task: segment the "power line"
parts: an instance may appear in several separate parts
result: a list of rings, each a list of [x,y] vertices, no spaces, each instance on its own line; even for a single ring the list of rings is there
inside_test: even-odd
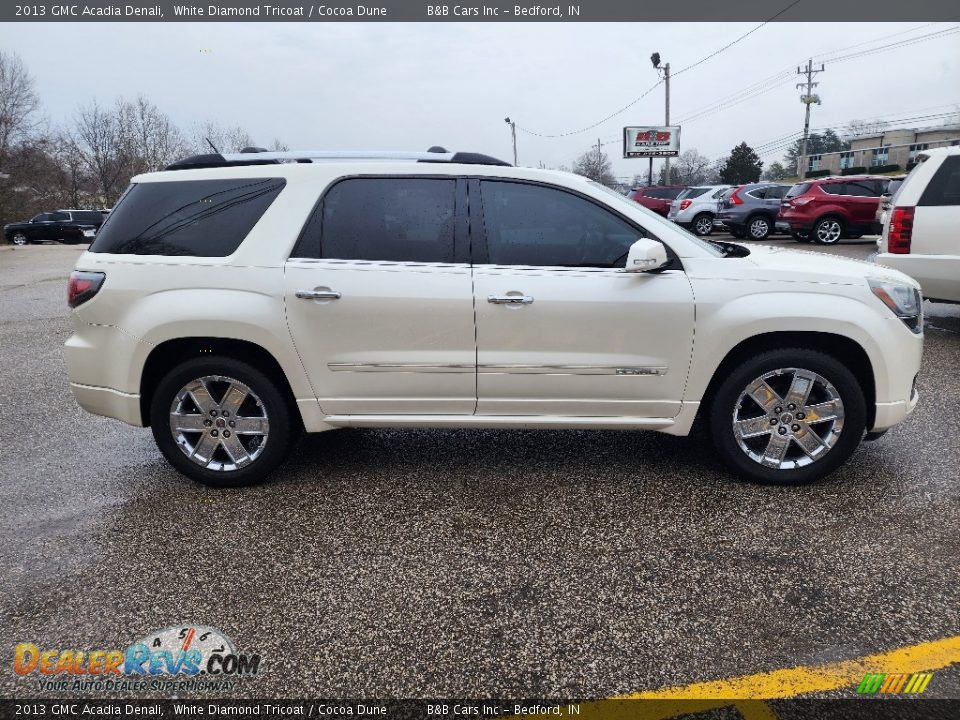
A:
[[[518,126],[521,131],[534,136],[546,138],[558,138],[578,134],[594,128],[621,114],[648,95],[664,81],[660,80],[636,98],[626,105],[597,122],[577,130],[554,134],[542,133]],[[768,24],[803,0],[794,0],[792,2],[768,19],[760,23],[731,42],[710,54],[674,73],[674,76],[687,71],[715,57],[740,42],[747,37]]]

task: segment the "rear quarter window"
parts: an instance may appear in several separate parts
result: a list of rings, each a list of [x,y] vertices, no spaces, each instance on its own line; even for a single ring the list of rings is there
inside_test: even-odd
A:
[[[91,252],[122,254],[215,257],[225,257],[236,250],[285,185],[285,180],[277,178],[201,180],[140,183],[131,186],[111,212],[90,248]]]
[[[811,187],[810,183],[797,183],[790,187],[784,197],[789,198],[797,197],[807,192]]]
[[[923,192],[918,203],[921,206],[955,206],[960,205],[960,156],[949,156],[944,161],[929,182]]]

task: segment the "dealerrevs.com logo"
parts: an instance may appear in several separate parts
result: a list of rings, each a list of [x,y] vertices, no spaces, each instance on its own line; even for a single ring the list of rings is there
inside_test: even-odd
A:
[[[17,644],[14,651],[13,669],[18,676],[36,678],[40,690],[106,692],[232,690],[240,678],[257,675],[261,670],[261,655],[253,653],[238,652],[230,638],[215,628],[196,625],[170,627],[151,633],[122,649],[76,649],[42,648],[30,642]]]

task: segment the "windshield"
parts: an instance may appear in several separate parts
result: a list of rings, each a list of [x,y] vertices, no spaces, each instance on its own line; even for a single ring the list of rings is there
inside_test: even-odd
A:
[[[594,188],[602,190],[608,196],[616,199],[618,204],[622,206],[624,210],[628,209],[633,212],[641,211],[653,220],[652,226],[665,222],[663,217],[641,205],[634,202],[596,181],[588,180],[589,184]],[[723,248],[714,243],[708,242],[685,230],[677,224],[674,228],[682,233],[699,247],[718,257],[724,256],[726,253]]]

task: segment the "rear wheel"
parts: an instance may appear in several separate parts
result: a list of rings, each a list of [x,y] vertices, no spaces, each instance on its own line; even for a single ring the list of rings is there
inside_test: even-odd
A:
[[[812,236],[818,244],[832,245],[838,243],[843,235],[843,225],[837,218],[827,217],[817,221],[812,230]]]
[[[751,240],[763,240],[767,238],[771,231],[771,224],[767,217],[763,216],[754,216],[747,222],[748,233]]]
[[[710,412],[711,433],[720,457],[739,477],[756,482],[787,485],[808,483],[820,479],[837,469],[855,450],[863,437],[866,420],[866,404],[861,387],[849,369],[830,355],[806,349],[793,348],[763,353],[740,366],[723,381],[714,398]]]
[[[707,236],[711,234],[713,230],[713,216],[708,213],[701,213],[695,217],[691,225],[691,226],[696,234],[702,236]]]
[[[272,381],[256,368],[235,359],[223,357],[206,357],[188,361],[170,371],[157,386],[151,405],[151,425],[156,443],[169,462],[184,475],[198,482],[215,487],[234,487],[260,482],[285,459],[295,437],[293,410]]]

